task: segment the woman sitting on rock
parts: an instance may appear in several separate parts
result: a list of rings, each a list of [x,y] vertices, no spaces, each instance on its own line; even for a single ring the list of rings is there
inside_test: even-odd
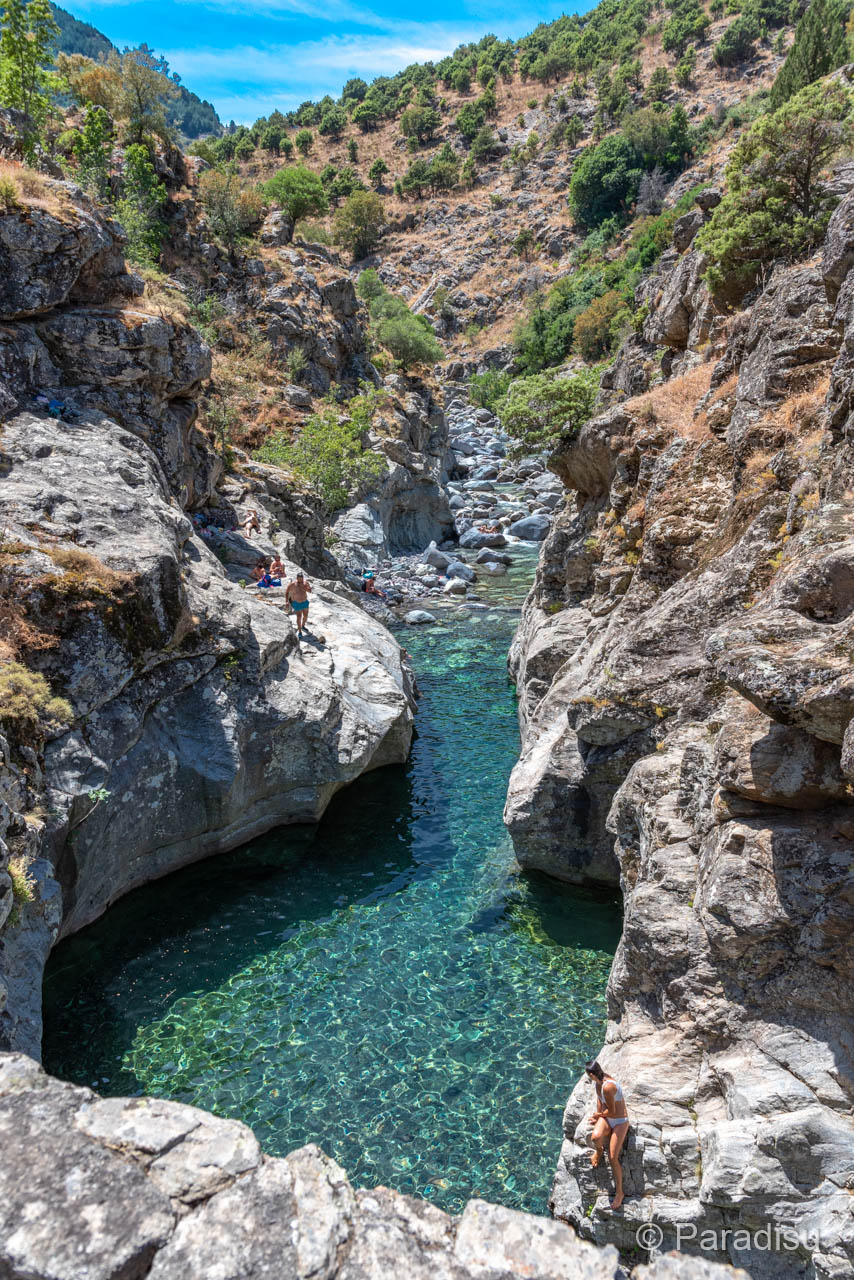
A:
[[[363,576],[366,594],[377,596],[385,601],[387,597],[385,592],[379,588],[375,580],[373,571],[369,570],[365,570]]]
[[[620,1161],[620,1154],[629,1130],[629,1120],[622,1087],[616,1080],[605,1072],[596,1060],[590,1060],[585,1067],[585,1073],[595,1086],[598,1106],[590,1118],[593,1127],[591,1138],[593,1149],[591,1163],[594,1168],[599,1166],[607,1140],[608,1146],[608,1155],[615,1183],[615,1194],[610,1203],[611,1209],[619,1209],[623,1201],[622,1171]]]
[[[251,572],[252,579],[256,582],[260,582],[261,579],[267,571],[267,563],[264,557],[260,557],[256,562]]]

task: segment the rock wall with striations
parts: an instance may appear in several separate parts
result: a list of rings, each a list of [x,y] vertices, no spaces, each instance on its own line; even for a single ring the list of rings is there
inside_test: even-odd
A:
[[[20,657],[72,705],[72,721],[52,728],[40,748],[3,745],[0,788],[0,1044],[39,1054],[41,969],[53,941],[93,920],[125,891],[193,860],[231,848],[278,824],[317,821],[334,792],[371,768],[406,759],[412,731],[413,681],[399,646],[382,625],[362,609],[324,546],[324,528],[315,504],[286,473],[240,458],[229,476],[195,424],[196,398],[210,367],[209,352],[192,326],[142,310],[133,298],[139,284],[123,268],[121,231],[57,183],[54,212],[25,208],[0,217],[0,374],[6,417],[0,437],[2,519],[0,605],[4,622],[20,639]],[[313,577],[311,636],[299,644],[280,599],[254,591],[249,572],[259,554],[275,552]],[[227,528],[251,508],[258,510],[261,529],[250,541],[236,530],[205,540],[189,513],[202,510]],[[41,391],[77,409],[63,421],[39,408]],[[18,870],[18,901],[11,903],[7,864],[11,855]]]
[[[544,551],[511,660],[520,689],[524,747],[509,787],[506,816],[520,862],[570,881],[620,881],[625,903],[624,931],[609,983],[609,1025],[600,1061],[625,1087],[632,1127],[623,1160],[627,1198],[621,1212],[608,1210],[608,1170],[592,1170],[586,1144],[592,1089],[581,1081],[566,1106],[563,1146],[552,1195],[553,1212],[590,1238],[631,1249],[640,1223],[656,1223],[668,1244],[695,1250],[706,1231],[708,1255],[744,1264],[754,1278],[854,1276],[854,1040],[854,873],[852,626],[854,622],[854,453],[852,449],[854,192],[834,212],[822,254],[802,266],[782,267],[735,313],[708,295],[692,237],[703,216],[696,217],[643,292],[652,305],[643,335],[630,341],[610,379],[612,404],[559,448],[551,464],[568,490]]]

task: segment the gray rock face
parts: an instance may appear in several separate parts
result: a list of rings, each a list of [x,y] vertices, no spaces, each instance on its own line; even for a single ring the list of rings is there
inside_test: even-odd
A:
[[[145,1098],[100,1100],[92,1092],[51,1079],[24,1055],[0,1055],[0,1269],[8,1280],[196,1280],[403,1280],[621,1280],[625,1275],[614,1248],[600,1249],[579,1239],[567,1225],[472,1199],[458,1219],[450,1217],[433,1206],[383,1188],[354,1191],[342,1169],[312,1144],[279,1159],[263,1156],[252,1134],[243,1126],[177,1103]],[[741,1273],[670,1257],[643,1269],[644,1280],[746,1280]]]
[[[3,597],[51,642],[29,659],[71,703],[73,723],[53,728],[38,757],[24,745],[3,748],[0,781],[0,1045],[39,1051],[41,970],[52,942],[98,916],[120,893],[188,862],[236,845],[280,823],[317,820],[335,791],[368,769],[405,759],[412,733],[412,684],[396,641],[341,586],[316,507],[295,492],[289,475],[242,458],[238,474],[224,480],[220,460],[194,426],[196,394],[210,367],[210,353],[191,327],[162,314],[92,302],[114,297],[124,272],[120,232],[86,207],[71,205],[60,224],[34,210],[0,220],[12,253],[29,226],[22,262],[37,278],[31,286],[12,272],[6,286],[0,369],[10,377],[12,404],[28,394],[41,375],[78,410],[68,423],[28,411],[12,416],[3,429],[4,544],[15,548],[3,565]],[[279,592],[262,596],[246,585],[259,552],[308,571],[314,583],[308,639],[298,643]],[[344,277],[317,287],[320,304],[346,312],[353,285]],[[12,852],[30,885],[30,902],[10,905],[8,861]],[[185,511],[192,504],[222,518],[218,535],[204,540]],[[405,485],[411,438],[389,432],[388,448],[402,450],[394,467]],[[232,530],[250,507],[258,512],[262,530],[252,541]],[[438,485],[425,463],[424,485]],[[441,450],[441,420],[432,421]]]
[[[371,492],[364,494],[361,502],[341,513],[333,522],[333,529],[341,544],[339,555],[360,568],[372,565],[385,556],[419,551],[432,541],[439,542],[454,535],[454,522],[444,485],[450,465],[447,429],[444,415],[426,388],[417,392],[402,379],[393,377],[385,380],[391,399],[386,411],[394,425],[393,431],[378,429],[371,442],[387,459],[387,473]]]
[[[851,495],[852,279],[847,245],[849,210],[841,205],[825,246],[823,267],[778,268],[749,311],[722,322],[691,283],[693,249],[663,265],[646,329],[684,352],[681,370],[653,399],[623,400],[561,444],[550,464],[575,496],[556,513],[510,659],[521,695],[522,753],[509,785],[506,818],[520,862],[570,880],[619,878],[624,897],[624,932],[609,981],[609,1025],[600,1060],[624,1084],[632,1126],[622,1162],[627,1199],[619,1214],[609,1212],[610,1177],[589,1164],[591,1086],[580,1082],[569,1100],[551,1207],[588,1238],[630,1249],[643,1222],[660,1227],[664,1246],[694,1249],[703,1230],[715,1244],[705,1256],[744,1264],[756,1280],[854,1277],[854,1230],[850,1202],[854,1147],[854,1058],[848,1028],[854,1016],[850,846],[853,835],[854,705],[850,660],[854,586]],[[703,342],[720,362],[710,372],[711,391],[695,409]],[[774,1243],[774,1225],[790,1223],[795,1244]],[[720,1233],[742,1229],[741,1244]]]

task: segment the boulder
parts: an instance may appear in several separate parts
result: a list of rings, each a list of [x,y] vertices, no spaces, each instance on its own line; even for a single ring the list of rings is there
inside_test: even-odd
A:
[[[445,569],[445,574],[448,579],[458,579],[467,582],[473,582],[476,578],[476,571],[469,566],[458,560],[452,560]]]
[[[468,530],[460,537],[459,542],[460,547],[466,549],[477,549],[502,547],[507,545],[506,537],[501,533],[491,533],[483,532],[475,527]]]
[[[514,522],[509,527],[509,533],[519,539],[529,541],[542,541],[547,537],[551,522],[550,517],[545,514],[533,514]]]
[[[435,616],[427,611],[423,610],[415,609],[406,613],[404,618],[405,622],[411,625],[423,625],[436,622]]]

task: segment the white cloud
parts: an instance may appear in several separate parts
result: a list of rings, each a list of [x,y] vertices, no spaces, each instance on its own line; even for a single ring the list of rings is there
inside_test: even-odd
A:
[[[413,63],[439,60],[461,43],[478,37],[475,32],[431,25],[374,35],[351,34],[322,40],[262,47],[247,45],[225,49],[197,47],[168,49],[163,51],[171,67],[180,74],[184,83],[215,104],[221,118],[247,122],[274,109],[290,109],[309,97],[316,98],[328,92],[337,97],[346,77],[359,74],[369,79],[377,75],[392,74]]]

